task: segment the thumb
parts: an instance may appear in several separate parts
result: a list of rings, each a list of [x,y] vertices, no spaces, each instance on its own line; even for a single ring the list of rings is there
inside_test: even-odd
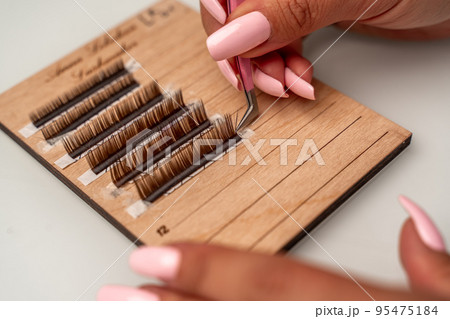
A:
[[[246,0],[237,7],[228,18],[223,26],[208,37],[207,44],[208,48],[214,60],[223,60],[238,55],[245,57],[256,57],[283,47],[296,40],[322,27],[341,21],[354,20],[367,10],[362,19],[368,19],[381,14],[394,6],[397,0],[369,0],[347,1],[325,0],[320,1],[314,0]],[[218,0],[202,0],[202,4],[207,8],[212,7],[206,3],[218,3]],[[222,8],[223,0],[215,8]]]
[[[400,196],[401,203],[412,217],[405,222],[402,229],[400,243],[400,253],[402,262],[410,281],[411,287],[415,290],[435,295],[442,298],[446,299],[450,298],[450,257],[445,251],[443,241],[433,224],[426,214],[416,205],[406,197]]]

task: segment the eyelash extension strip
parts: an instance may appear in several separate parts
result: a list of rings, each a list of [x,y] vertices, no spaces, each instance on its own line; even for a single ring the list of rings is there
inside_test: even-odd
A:
[[[126,154],[127,143],[133,139],[133,147],[146,139],[175,118],[186,112],[186,107],[183,100],[181,91],[177,91],[170,96],[166,96],[163,100],[128,124],[124,127],[114,133],[101,143],[92,148],[86,155],[86,159],[92,170],[96,175],[111,165]],[[148,132],[143,131],[148,130]]]
[[[220,140],[224,143],[220,146],[221,153],[225,153],[231,146],[236,144],[240,139],[230,115],[225,115],[225,117],[214,122],[211,129],[206,130],[198,137],[176,151],[172,155],[167,161],[163,161],[154,167],[150,172],[142,174],[134,181],[141,199],[148,202],[153,202],[176,185],[212,160],[215,157],[221,154],[216,154],[216,144],[203,143],[202,141]],[[194,154],[199,154],[199,161],[194,163]]]
[[[59,97],[50,102],[31,113],[29,116],[33,124],[38,127],[48,122],[60,114],[94,93],[102,87],[109,84],[124,75],[128,73],[128,71],[125,67],[123,61],[120,60],[107,68],[90,77],[72,89],[64,93]]]
[[[64,112],[58,117],[44,126],[41,130],[46,140],[49,140],[61,135],[65,134],[75,129],[94,116],[139,86],[131,74],[125,76],[110,84],[76,105]]]
[[[130,95],[112,105],[72,132],[63,138],[63,145],[70,157],[75,158],[79,156],[86,151],[137,117],[144,112],[148,110],[158,103],[162,101],[163,96],[156,82],[150,82],[137,90],[130,93]]]
[[[164,127],[152,136],[149,141],[138,147],[121,159],[113,164],[110,171],[111,178],[116,187],[120,187],[132,180],[146,170],[152,165],[164,158],[166,154],[174,151],[191,140],[212,125],[207,116],[206,111],[202,102],[198,101],[188,106],[187,112]]]

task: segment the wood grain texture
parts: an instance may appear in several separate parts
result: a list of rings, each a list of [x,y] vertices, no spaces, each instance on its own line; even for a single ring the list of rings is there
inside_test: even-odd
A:
[[[322,83],[314,79],[317,101],[309,101],[293,96],[278,101],[273,97],[258,92],[258,100],[264,116],[250,127],[255,133],[232,151],[171,193],[152,204],[143,214],[136,218],[127,213],[127,208],[140,199],[133,183],[127,184],[118,191],[112,188],[109,172],[85,187],[78,179],[89,167],[84,157],[63,170],[53,163],[66,153],[60,141],[50,148],[40,132],[25,139],[18,131],[29,123],[29,113],[76,85],[90,75],[120,59],[126,63],[132,56],[144,67],[133,74],[140,84],[157,79],[163,88],[182,88],[186,101],[202,98],[210,115],[217,113],[244,114],[245,96],[232,88],[221,75],[205,47],[205,36],[198,13],[174,1],[163,1],[116,27],[110,33],[127,52],[123,50],[106,35],[101,36],[4,93],[0,95],[0,125],[3,130],[91,206],[132,240],[139,238],[138,244],[158,245],[183,240],[221,244],[248,250],[255,250],[273,253],[291,246],[309,230],[320,222],[407,146],[412,133]],[[260,144],[258,162],[248,151],[249,146]],[[310,148],[305,152],[305,145],[313,140],[318,152]],[[319,154],[325,165],[318,165]],[[297,145],[285,146],[293,140]],[[299,153],[307,156],[299,159]]]

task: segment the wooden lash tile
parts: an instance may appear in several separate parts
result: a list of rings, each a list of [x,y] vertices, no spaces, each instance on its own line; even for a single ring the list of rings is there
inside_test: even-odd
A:
[[[142,66],[131,74],[126,54],[112,41],[103,35],[16,86],[0,95],[0,127],[43,165],[129,238],[150,245],[166,244],[178,240],[207,242],[273,253],[291,246],[305,234],[258,185],[255,181],[271,194],[296,221],[309,231],[325,218],[405,148],[411,140],[410,132],[318,81],[313,80],[318,100],[310,102],[294,96],[280,100],[258,92],[258,100],[264,115],[250,128],[255,132],[218,160],[200,171],[186,159],[191,155],[189,148],[210,126],[209,120],[194,125],[183,116],[189,108],[179,96],[180,105],[168,102],[166,88],[180,88],[188,101],[202,99],[209,114],[230,114],[233,124],[237,115],[242,116],[246,104],[243,94],[234,90],[221,75],[205,46],[205,36],[198,13],[172,0],[167,0],[139,13],[110,32]],[[97,109],[100,100],[93,104],[97,112],[67,117],[80,105],[89,101],[108,87],[119,85],[122,93],[127,92],[118,83],[132,78],[146,86],[155,78],[162,87],[143,97],[136,92],[143,89],[125,85],[133,91]],[[320,165],[312,160],[295,165],[296,156],[289,157],[286,165],[279,164],[281,148],[275,144],[290,138],[299,142],[282,152],[300,152],[304,141],[313,140],[326,165]],[[160,145],[156,165],[139,157],[139,152],[159,141],[164,136],[171,136],[176,142]],[[40,133],[23,135],[19,132],[30,124],[30,120],[49,138],[62,135],[73,129],[58,143],[53,144],[48,151]],[[78,180],[91,167],[97,174],[112,166],[110,174],[96,175],[92,183],[84,184]],[[78,160],[64,170],[53,162],[67,155],[67,151]],[[259,163],[248,150],[251,145],[259,147]],[[155,174],[133,176],[142,169]],[[172,161],[161,157],[170,151],[174,156]],[[126,182],[138,179],[140,193],[133,183]],[[130,137],[133,141],[127,153],[126,144]],[[131,165],[130,169],[124,164],[127,159]],[[149,106],[149,100],[157,102]]]

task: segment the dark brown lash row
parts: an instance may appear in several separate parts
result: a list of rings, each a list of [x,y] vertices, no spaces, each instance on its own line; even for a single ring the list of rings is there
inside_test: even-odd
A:
[[[66,150],[72,158],[76,158],[107,137],[117,130],[138,117],[141,113],[146,111],[158,103],[162,101],[163,97],[158,86],[154,81],[141,87],[130,95],[112,105],[91,119],[63,138],[63,143]]]
[[[46,140],[49,140],[72,131],[92,117],[108,107],[113,103],[133,90],[139,85],[130,73],[103,88],[76,105],[62,113],[55,119],[44,126],[41,130]]]
[[[126,69],[123,62],[119,61],[108,68],[99,72],[71,90],[30,114],[30,118],[35,126],[42,126],[41,131],[45,139],[49,142],[61,136],[63,145],[68,155],[74,159],[84,156],[92,171],[98,174],[108,169],[113,183],[119,188],[133,180],[141,199],[152,202],[210,162],[215,157],[225,152],[240,140],[235,125],[228,114],[213,121],[208,118],[204,105],[201,101],[185,104],[181,90],[163,94],[155,81],[141,86]],[[222,143],[217,147],[217,140]]]
[[[62,95],[39,108],[30,114],[30,118],[33,124],[37,127],[39,127],[55,118],[57,116],[96,92],[103,87],[111,83],[117,79],[128,73],[128,72],[124,65],[123,61],[120,60],[107,68],[97,73],[85,80],[80,84],[68,91],[62,94]]]
[[[226,152],[240,141],[239,135],[237,135],[235,126],[229,115],[225,115],[225,117],[214,121],[210,127],[204,131],[174,152],[165,160],[159,162],[147,172],[145,172],[135,179],[134,182],[142,199],[149,202],[154,202],[162,195],[178,184],[183,182],[187,178],[203,167],[209,162],[213,161],[215,157]],[[217,147],[216,141],[222,141],[221,145]]]
[[[97,174],[101,172],[122,157],[126,155],[127,151],[127,147],[132,149],[141,142],[165,125],[185,112],[185,105],[182,96],[181,91],[177,91],[173,94],[168,96],[151,108],[139,116],[122,128],[114,133],[91,149],[86,155],[86,159],[93,172]]]
[[[117,187],[119,187],[132,180],[155,163],[159,161],[172,152],[208,128],[211,124],[207,116],[206,111],[202,102],[198,101],[189,105],[186,112],[166,125],[152,135],[148,140],[144,141],[125,156],[113,164],[110,171],[112,180]]]

